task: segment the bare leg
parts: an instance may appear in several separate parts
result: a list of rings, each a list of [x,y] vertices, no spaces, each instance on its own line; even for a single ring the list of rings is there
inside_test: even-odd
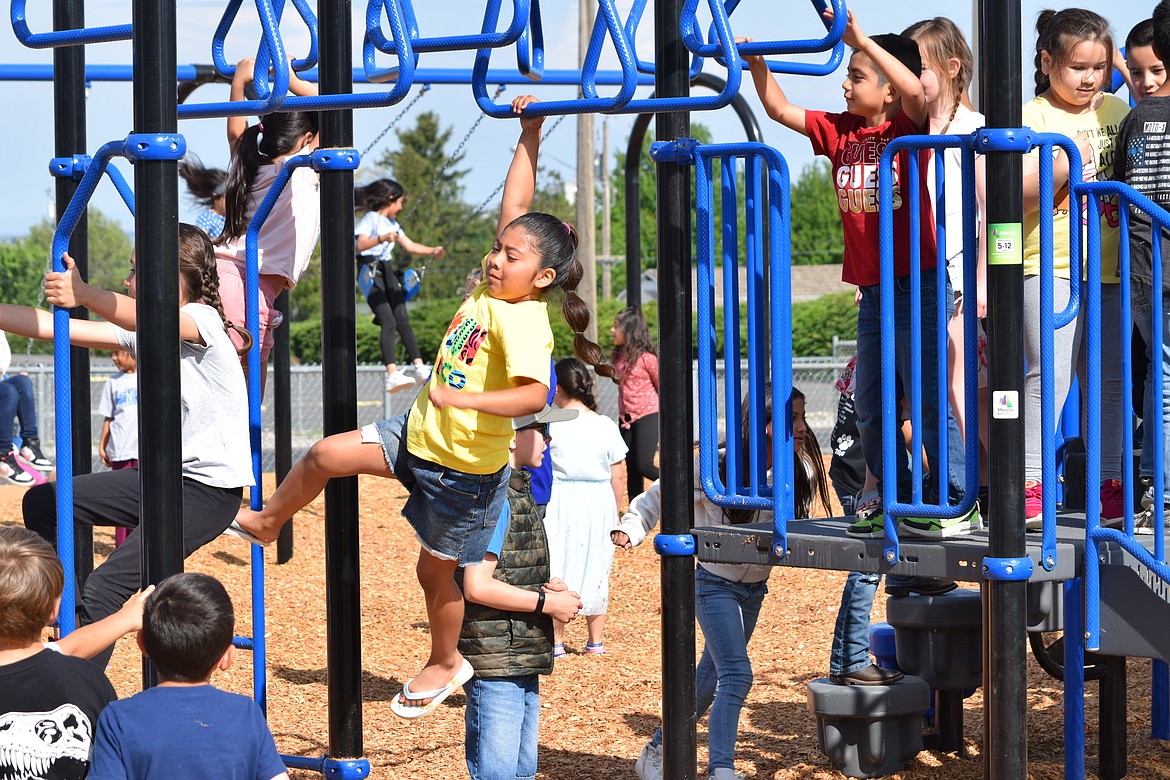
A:
[[[554,641],[555,644],[563,644],[564,639],[563,638],[565,628],[565,624],[555,619],[552,620]]]
[[[965,353],[963,307],[964,302],[961,296],[956,304],[954,317],[949,322],[947,328],[949,339],[948,362],[949,396],[952,412],[957,424],[960,437],[965,442],[965,392],[964,361]]]
[[[454,574],[458,565],[457,561],[440,559],[421,549],[415,572],[424,591],[431,638],[431,652],[426,664],[410,683],[411,690],[419,692],[441,690],[453,678],[462,666],[463,660],[457,649],[464,613],[463,595],[454,581]],[[424,706],[429,699],[403,699],[413,706]]]
[[[297,462],[260,512],[242,508],[235,519],[240,525],[263,541],[275,540],[284,524],[298,511],[317,497],[331,478],[370,474],[385,477],[394,477],[387,463],[381,446],[376,443],[362,443],[360,430],[330,436],[315,443],[301,460]]]
[[[596,645],[603,643],[606,618],[606,613],[586,616],[589,643]]]

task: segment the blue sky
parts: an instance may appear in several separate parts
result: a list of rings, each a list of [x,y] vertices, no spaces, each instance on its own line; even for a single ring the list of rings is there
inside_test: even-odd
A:
[[[53,183],[47,171],[53,153],[52,90],[50,82],[0,82],[3,103],[20,109],[19,118],[4,125],[0,132],[6,151],[4,185],[0,190],[0,238],[20,235],[49,212]],[[478,204],[502,179],[518,129],[514,121],[487,118],[467,144],[465,199]],[[781,25],[775,0],[744,0],[731,19],[733,31],[759,40],[819,36],[824,33],[809,4],[786,3]],[[969,36],[973,28],[970,7],[919,0],[887,1],[859,0],[851,5],[868,33],[898,31],[919,20],[948,12]],[[88,153],[110,140],[125,138],[132,128],[131,83],[94,82],[88,97]],[[225,4],[222,0],[179,0],[178,63],[210,63],[211,37]],[[425,36],[477,32],[482,18],[480,0],[415,0],[419,28]],[[542,3],[548,68],[566,68],[575,66],[577,3],[570,0],[546,0]],[[414,108],[438,111],[443,123],[454,128],[452,148],[479,115],[468,86],[435,86]],[[805,106],[835,110],[843,107],[840,87],[843,71],[824,77],[781,76],[781,82],[794,102]],[[209,165],[226,167],[228,152],[222,118],[181,121],[189,147]],[[807,141],[764,117],[748,78],[744,78],[744,93],[757,114],[767,143],[778,148],[796,172],[813,160]],[[545,143],[542,165],[574,179],[576,129],[571,117]],[[1108,17],[1119,40],[1154,7],[1153,0],[1120,3],[1095,0],[1081,4]],[[253,55],[260,34],[254,11],[246,2],[226,45],[229,61]],[[355,147],[364,149],[402,106],[354,112]],[[24,49],[7,23],[0,32],[0,63],[52,63],[52,51]],[[130,22],[130,4],[123,0],[87,0],[85,16],[90,27]],[[743,129],[729,107],[715,112],[694,112],[691,120],[711,127],[715,140],[742,141]],[[1031,96],[1034,18],[1047,3],[1023,0],[1024,95]],[[132,60],[129,42],[98,44],[87,48],[87,63],[126,64]],[[92,204],[132,230],[132,219],[108,182],[99,187]],[[421,54],[420,67],[472,67],[472,52]],[[290,5],[284,31],[288,51],[300,55],[307,47],[307,37]],[[610,154],[625,147],[633,116],[609,117]],[[535,85],[509,88],[502,100],[526,90],[548,99],[570,99],[572,88]],[[647,9],[636,43],[642,59],[653,59],[652,7]],[[51,29],[51,3],[30,3],[30,25],[35,32]],[[229,96],[226,84],[199,87],[190,102],[223,101]],[[354,65],[360,65],[364,3],[354,2]],[[514,63],[514,47],[494,53],[493,67]],[[396,140],[391,132],[369,155],[373,159]],[[193,219],[194,207],[183,197],[181,215]],[[618,0],[619,9],[628,10],[632,0]],[[414,117],[409,114],[399,126],[410,126]],[[718,65],[708,62],[708,69],[719,74]],[[601,120],[598,116],[595,129],[600,139]],[[128,164],[119,162],[131,180]]]

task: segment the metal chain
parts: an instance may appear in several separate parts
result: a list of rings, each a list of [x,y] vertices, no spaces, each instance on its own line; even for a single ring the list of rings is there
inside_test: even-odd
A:
[[[403,118],[425,93],[431,89],[430,84],[424,84],[421,88],[416,96],[410,100],[394,118],[390,122],[373,140],[360,154],[363,159],[399,121]]]
[[[460,141],[455,150],[441,167],[428,187],[421,196],[417,197],[411,209],[398,222],[410,224],[410,218],[435,190],[446,171],[457,159],[468,141],[475,132],[479,125],[487,115],[482,112]],[[505,86],[501,83],[492,98],[493,103],[504,92]]]

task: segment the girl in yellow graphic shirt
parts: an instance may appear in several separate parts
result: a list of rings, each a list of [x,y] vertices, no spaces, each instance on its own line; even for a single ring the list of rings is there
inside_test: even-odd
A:
[[[1054,312],[1064,309],[1070,293],[1070,214],[1075,212],[1076,199],[1068,196],[1073,182],[1110,179],[1117,136],[1129,105],[1102,90],[1110,81],[1113,41],[1108,21],[1092,11],[1074,8],[1041,13],[1037,21],[1035,98],[1023,106],[1023,124],[1034,131],[1065,134],[1076,143],[1083,167],[1069,171],[1069,158],[1062,149],[1053,156],[1053,203],[1039,203],[1039,151],[1024,156],[1024,328],[1027,369],[1025,380],[1025,511],[1027,528],[1038,531],[1042,524],[1042,437],[1054,435],[1054,430],[1042,430],[1040,418],[1040,214],[1045,209],[1053,215]],[[1120,291],[1118,274],[1119,221],[1115,202],[1102,201],[1102,213],[1085,215],[1100,222],[1100,279],[1086,279],[1089,284],[1101,283],[1102,324],[1101,516],[1104,523],[1116,523],[1122,520],[1124,494],[1121,479],[1122,433],[1127,422],[1121,419]],[[1082,337],[1085,308],[1083,302],[1077,320],[1054,332],[1055,406],[1058,414],[1070,387],[1073,370],[1085,381],[1087,345]],[[1081,224],[1082,246],[1086,246],[1087,227]]]
[[[577,355],[609,377],[614,369],[602,364],[602,350],[583,335],[590,312],[574,291],[583,273],[575,254],[577,235],[569,225],[548,214],[528,213],[534,190],[542,117],[521,117],[521,134],[506,180],[496,241],[484,261],[484,279],[459,307],[436,357],[431,378],[409,414],[318,441],[295,466],[261,512],[241,509],[231,531],[257,544],[271,543],[286,520],[318,495],[329,478],[368,474],[398,478],[411,493],[402,513],[415,529],[421,548],[416,571],[424,592],[431,633],[431,652],[425,666],[392,702],[392,710],[404,719],[424,716],[473,675],[471,667],[456,650],[463,614],[463,598],[453,579],[457,567],[481,563],[506,497],[508,447],[513,434],[511,419],[539,412],[546,406],[553,339],[543,295],[559,286],[564,292],[562,307],[565,319],[574,330]],[[511,103],[519,115],[535,98],[523,95]]]

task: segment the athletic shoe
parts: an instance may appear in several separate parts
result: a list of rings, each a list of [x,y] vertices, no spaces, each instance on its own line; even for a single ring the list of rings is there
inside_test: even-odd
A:
[[[895,669],[886,669],[871,663],[869,666],[848,674],[840,675],[829,675],[830,682],[839,685],[875,686],[893,684],[903,679],[904,673]]]
[[[10,451],[0,457],[0,477],[10,483],[22,486],[30,486],[35,484],[35,478],[30,474],[23,470],[17,462],[15,451]]]
[[[981,519],[977,507],[973,506],[967,514],[956,518],[912,518],[904,519],[901,524],[901,532],[905,535],[911,535],[939,539],[954,536],[972,534],[982,529]]]
[[[1043,488],[1040,482],[1033,480],[1027,480],[1024,485],[1025,491],[1025,526],[1027,530],[1041,530],[1043,525]]]
[[[589,655],[596,655],[605,654],[605,650],[603,642],[596,643],[587,642],[584,650],[584,654]]]
[[[1118,480],[1110,479],[1102,482],[1100,488],[1101,520],[1102,524],[1109,526],[1122,523],[1124,519],[1124,492],[1122,483]]]
[[[635,771],[640,780],[662,780],[662,758],[661,745],[655,745],[647,742],[635,763]]]
[[[430,377],[431,373],[431,368],[425,364],[413,364],[403,369],[405,374],[414,377],[414,381],[420,385],[426,384]]]
[[[884,536],[884,515],[881,496],[876,492],[870,492],[860,498],[855,514],[855,521],[846,529],[849,536],[864,538],[879,538]]]
[[[1154,535],[1156,526],[1156,518],[1152,507],[1136,514],[1134,520],[1134,535]],[[1170,516],[1170,506],[1164,509],[1164,518]]]
[[[746,775],[731,768],[721,767],[713,770],[708,776],[708,780],[746,780]]]
[[[400,369],[386,377],[385,384],[385,391],[389,393],[399,392],[410,387],[415,387],[416,383],[415,379],[404,371]]]
[[[22,458],[38,471],[51,472],[54,468],[52,461],[45,456],[41,448],[39,438],[29,438],[24,441],[19,453],[20,457]]]

